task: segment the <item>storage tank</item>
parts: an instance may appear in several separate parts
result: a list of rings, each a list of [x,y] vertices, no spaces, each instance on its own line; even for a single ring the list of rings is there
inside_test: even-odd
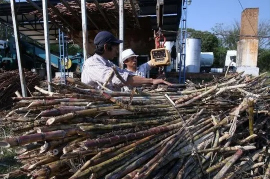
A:
[[[189,73],[199,73],[200,71],[200,63],[201,45],[201,39],[197,38],[187,38],[186,41],[186,71]]]
[[[201,59],[200,63],[201,67],[211,67],[213,64],[214,59],[214,55],[213,52],[201,52],[201,56],[200,54]]]

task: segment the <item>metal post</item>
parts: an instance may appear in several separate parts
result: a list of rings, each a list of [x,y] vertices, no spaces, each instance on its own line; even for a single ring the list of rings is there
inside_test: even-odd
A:
[[[42,0],[43,14],[44,31],[45,47],[46,63],[47,74],[48,90],[50,92],[52,92],[52,87],[50,83],[52,82],[51,65],[50,48],[49,34],[48,23],[48,15],[47,0]]]
[[[81,0],[81,7],[82,23],[82,27],[83,43],[83,49],[84,59],[83,64],[84,62],[87,58],[88,54],[88,40],[87,25],[87,15],[86,4],[86,0]]]
[[[124,0],[119,0],[119,39],[122,40],[123,40],[123,43],[120,43],[119,48],[119,57],[118,61],[120,69],[121,68],[123,68],[123,64],[122,64],[120,59],[122,59],[122,52],[124,47]]]
[[[183,83],[184,85],[186,78],[186,69],[185,65],[186,59],[186,47],[187,29],[186,23],[187,19],[187,4],[192,2],[189,0],[183,0],[182,9],[181,13],[182,12],[180,24],[181,27],[179,28],[181,29],[180,36],[180,53],[179,70],[179,83]]]
[[[60,56],[59,61],[59,67],[61,76],[60,79],[60,83],[62,84],[66,84],[66,72],[65,67],[66,61],[68,57],[67,52],[67,45],[64,32],[62,32],[59,28],[59,58]]]
[[[12,0],[10,1],[11,5],[12,18],[13,24],[14,34],[15,40],[16,50],[18,65],[20,80],[22,93],[23,97],[27,97],[27,92],[25,79],[23,70],[22,66],[20,50],[19,41],[20,36],[19,35],[17,25],[17,19],[15,7],[15,0]]]

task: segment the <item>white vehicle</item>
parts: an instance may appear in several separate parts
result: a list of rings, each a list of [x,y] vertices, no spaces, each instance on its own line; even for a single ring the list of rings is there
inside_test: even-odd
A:
[[[228,65],[236,67],[236,61],[237,51],[235,50],[228,50],[226,56],[225,63],[225,67],[226,67],[230,66]]]
[[[236,69],[236,64],[237,50],[228,50],[226,56],[224,70],[226,70],[229,65],[229,70],[231,71],[235,71]]]

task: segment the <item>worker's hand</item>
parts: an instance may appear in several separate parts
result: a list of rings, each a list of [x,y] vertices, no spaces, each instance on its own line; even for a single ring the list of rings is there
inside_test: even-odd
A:
[[[173,85],[172,84],[162,79],[153,79],[153,85],[158,84],[163,84],[161,83],[168,85],[169,86]]]
[[[155,64],[151,61],[153,60],[151,60],[147,62],[150,67],[155,67]]]

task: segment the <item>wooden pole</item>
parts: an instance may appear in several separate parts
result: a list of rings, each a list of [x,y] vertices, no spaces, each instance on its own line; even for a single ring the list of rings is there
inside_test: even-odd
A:
[[[48,87],[48,91],[51,92],[52,92],[52,88],[51,84],[52,82],[51,65],[50,48],[49,32],[48,25],[48,15],[47,0],[42,0],[43,14],[44,31],[45,47],[46,63],[47,75]]]
[[[12,17],[14,33],[15,40],[16,50],[18,65],[20,80],[22,93],[23,97],[27,97],[27,92],[25,79],[23,70],[22,66],[20,50],[19,41],[20,36],[19,36],[17,24],[17,17],[15,7],[15,0],[11,0],[10,2],[11,8]]]
[[[86,61],[88,54],[88,40],[87,25],[87,17],[86,4],[86,0],[81,0],[81,7],[82,23],[82,27],[83,43],[83,48],[84,58],[84,62]]]
[[[122,56],[122,52],[124,47],[124,0],[119,0],[119,39],[122,40],[123,40],[123,43],[120,43],[119,48],[119,61],[118,59],[119,67],[122,68],[123,68],[123,64],[121,62]]]

